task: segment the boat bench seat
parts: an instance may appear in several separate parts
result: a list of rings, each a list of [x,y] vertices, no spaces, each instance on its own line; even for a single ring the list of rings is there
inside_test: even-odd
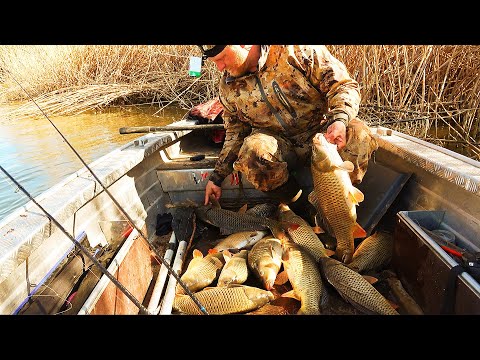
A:
[[[197,202],[203,202],[205,186],[218,158],[218,152],[209,152],[203,149],[204,159],[198,160],[190,160],[199,153],[185,152],[181,153],[176,157],[169,159],[155,169],[164,191],[169,193],[172,202],[180,202],[188,199]],[[410,174],[399,172],[371,160],[363,182],[355,186],[364,193],[365,199],[357,208],[357,221],[365,229],[368,237],[392,204],[410,177]],[[234,175],[229,175],[222,184],[222,193],[221,204],[226,207],[237,208],[246,203],[251,205],[263,202],[269,199],[260,191],[256,190],[250,182],[243,178],[238,182]],[[310,193],[313,189],[313,185],[310,168],[304,167],[295,172],[295,177],[304,190]]]

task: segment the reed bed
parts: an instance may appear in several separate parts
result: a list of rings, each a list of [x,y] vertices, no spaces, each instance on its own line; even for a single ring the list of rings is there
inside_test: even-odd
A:
[[[185,45],[114,45],[57,45],[53,46],[32,45],[28,46],[0,46],[0,102],[22,102],[20,106],[5,116],[16,117],[40,116],[41,112],[32,101],[27,101],[31,95],[47,115],[71,115],[93,110],[100,111],[108,106],[149,104],[158,107],[159,111],[170,105],[188,109],[217,96],[217,83],[221,75],[210,61],[205,64],[200,78],[188,76],[189,56],[200,56],[197,46]],[[456,45],[329,45],[331,52],[345,63],[350,73],[361,85],[362,102],[359,116],[371,125],[384,125],[464,154],[475,159],[480,159],[479,99],[480,83],[480,46]]]

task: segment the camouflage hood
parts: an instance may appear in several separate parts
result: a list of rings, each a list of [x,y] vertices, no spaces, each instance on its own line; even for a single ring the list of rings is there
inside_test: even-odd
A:
[[[373,136],[368,126],[363,122],[357,118],[350,120],[347,130],[347,137],[346,146],[342,149],[338,151],[342,159],[350,161],[354,164],[354,171],[349,174],[352,182],[352,184],[360,184],[367,170],[368,162],[374,151],[378,149],[378,144],[376,140]]]

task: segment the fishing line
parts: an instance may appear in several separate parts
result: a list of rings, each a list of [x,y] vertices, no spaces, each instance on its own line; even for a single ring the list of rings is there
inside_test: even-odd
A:
[[[133,302],[140,310],[143,314],[149,314],[148,310],[114,277],[107,270],[88,250],[69,233],[66,230],[50,213],[41,206],[25,188],[19,184],[0,164],[0,169],[7,175],[10,180],[16,184],[23,193],[27,195],[32,202],[39,207],[56,226],[91,260],[102,272],[105,275]]]
[[[150,244],[146,237],[123,208],[117,201],[83,159],[61,132],[50,119],[32,97],[14,77],[8,70],[4,69],[20,87],[56,130],[66,143],[79,159],[85,167],[102,187],[105,192],[117,207],[128,220],[130,224],[141,236],[149,246],[149,247],[161,261],[168,271],[178,282],[199,308],[202,313],[208,315],[208,314],[205,308],[188,288],[184,282],[180,278],[180,277],[165,260],[154,246]],[[144,310],[148,313],[147,309],[141,304],[137,305],[138,301],[132,301],[136,304],[139,309]],[[20,187],[20,185],[2,168],[9,178],[13,181]],[[77,244],[81,245],[72,236],[65,233],[68,236]],[[53,221],[60,227],[61,225],[49,215],[46,215]],[[98,266],[104,267],[95,259],[94,263]],[[34,201],[30,194],[28,194],[29,197],[40,207],[38,203]],[[109,280],[111,276],[107,270]],[[87,256],[92,256],[88,252]],[[126,290],[120,283],[119,285]],[[21,188],[24,192],[27,190]]]

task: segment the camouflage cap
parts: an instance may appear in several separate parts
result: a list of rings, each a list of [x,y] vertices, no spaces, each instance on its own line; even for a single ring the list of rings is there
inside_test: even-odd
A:
[[[197,45],[201,50],[203,55],[201,56],[205,59],[209,57],[213,57],[219,54],[227,45]]]
[[[350,121],[347,127],[347,137],[346,146],[338,151],[342,159],[350,161],[354,164],[354,171],[349,174],[353,185],[361,183],[368,167],[368,162],[374,151],[378,149],[378,144],[376,140],[373,136],[368,126],[362,121],[357,118]]]

